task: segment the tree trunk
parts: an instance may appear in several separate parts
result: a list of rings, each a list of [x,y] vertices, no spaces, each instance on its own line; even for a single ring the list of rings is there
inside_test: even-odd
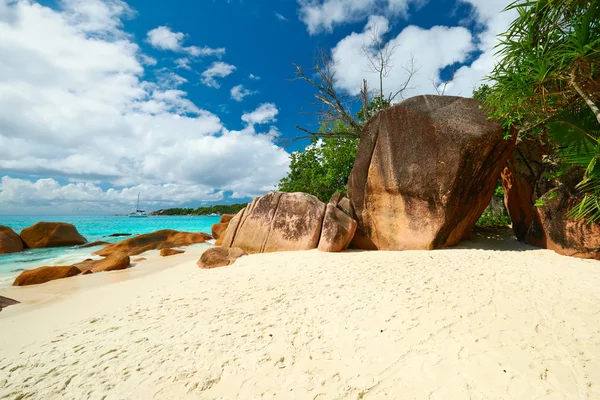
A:
[[[570,84],[584,100],[590,109],[591,109],[600,125],[600,110],[591,97],[583,91],[581,87],[577,83],[575,77],[575,70],[574,68],[571,75],[571,79]]]

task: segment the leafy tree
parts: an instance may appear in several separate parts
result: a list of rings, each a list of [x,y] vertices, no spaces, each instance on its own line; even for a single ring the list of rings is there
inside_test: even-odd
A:
[[[345,192],[348,178],[354,164],[359,138],[339,136],[338,137],[312,138],[311,143],[304,151],[298,151],[291,154],[290,173],[280,181],[279,190],[286,192],[305,192],[313,195],[326,202],[337,192]],[[328,126],[321,129],[334,129],[337,133],[349,129],[339,121],[334,127]]]
[[[576,170],[581,169],[581,182],[576,188],[582,191],[583,200],[571,213],[573,217],[600,220],[600,166],[596,168],[596,161],[600,156],[599,136],[600,112],[598,106],[600,99],[600,0],[518,0],[506,8],[518,10],[518,17],[501,37],[498,52],[501,58],[490,77],[493,86],[483,86],[474,94],[489,106],[492,116],[502,121],[508,132],[524,135],[542,135],[540,140],[546,140],[546,135],[557,147],[556,154],[548,154],[550,161],[559,156],[561,162],[566,163]],[[556,170],[564,171],[561,165]]]

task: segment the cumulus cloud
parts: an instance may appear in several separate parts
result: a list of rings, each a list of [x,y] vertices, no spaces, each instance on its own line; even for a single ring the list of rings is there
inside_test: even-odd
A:
[[[255,94],[257,92],[245,88],[242,84],[233,87],[230,92],[231,96],[231,98],[238,102],[242,102],[245,97]]]
[[[225,52],[225,48],[211,48],[206,46],[202,48],[195,46],[184,47],[183,42],[186,36],[184,33],[172,31],[168,26],[160,26],[147,32],[147,41],[155,48],[161,50],[167,50],[175,52],[184,52],[194,57],[203,56],[222,56]]]
[[[429,29],[425,29],[411,25],[402,30],[398,35],[389,39],[385,45],[388,50],[393,51],[393,67],[384,83],[384,91],[386,95],[395,91],[402,86],[409,76],[405,68],[410,67],[412,56],[416,61],[416,66],[419,70],[413,77],[410,85],[412,89],[403,94],[409,96],[421,93],[436,93],[432,82],[439,77],[440,70],[459,62],[464,62],[475,48],[470,31],[462,27],[453,27],[435,26]],[[389,21],[383,16],[371,16],[362,32],[350,34],[339,42],[333,50],[333,60],[336,66],[337,88],[354,95],[360,94],[362,79],[367,79],[370,88],[379,88],[378,74],[370,69],[365,49],[370,49],[374,35],[383,40],[389,31]]]
[[[108,9],[88,7],[96,1],[64,2],[69,8],[55,10],[29,1],[9,2],[0,0],[0,128],[0,170],[3,175],[35,176],[34,182],[4,178],[0,190],[0,209],[10,204],[11,210],[30,196],[50,203],[43,190],[87,204],[86,193],[102,201],[117,201],[108,187],[120,193],[137,192],[141,185],[164,195],[164,199],[171,195],[176,204],[179,188],[192,200],[203,200],[223,191],[252,194],[272,188],[285,173],[289,162],[287,153],[274,144],[268,132],[256,132],[252,126],[239,132],[227,130],[218,116],[195,105],[180,87],[186,80],[167,69],[145,71],[141,50],[123,30],[120,20],[129,12],[118,8],[119,1],[106,1]],[[109,22],[104,30],[97,25],[107,18]],[[78,183],[62,184],[67,179]],[[157,79],[145,80],[146,75]]]
[[[262,78],[259,76],[257,76],[253,74],[250,74],[249,77],[249,79],[254,80],[259,80]]]
[[[517,16],[517,10],[512,10],[505,12],[502,11],[513,1],[509,0],[460,0],[461,2],[472,5],[473,11],[473,18],[480,27],[481,31],[475,38],[477,49],[481,54],[469,65],[464,66],[458,69],[452,81],[448,82],[447,87],[448,93],[456,94],[460,93],[467,96],[471,94],[473,90],[485,82],[485,78],[493,69],[495,65],[499,60],[495,47],[497,43],[497,36],[507,30],[512,22]]]
[[[390,15],[401,15],[406,16],[408,11],[409,5],[413,4],[417,6],[424,4],[427,0],[297,0],[300,6],[299,11],[300,20],[305,23],[307,29],[310,34],[316,34],[323,31],[330,32],[335,26],[347,23],[360,21],[371,15],[377,14]]]
[[[210,87],[216,88],[220,88],[220,84],[216,78],[223,78],[228,76],[234,72],[236,68],[234,65],[228,64],[224,62],[218,61],[219,62],[214,62],[202,73],[201,78],[202,83]]]
[[[271,103],[265,103],[260,105],[257,109],[249,113],[242,114],[242,121],[243,121],[251,125],[259,124],[263,124],[271,122],[276,122],[276,117],[279,112],[275,104]]]
[[[223,192],[204,185],[190,185],[172,184],[152,185],[146,184],[117,189],[113,188],[104,190],[95,183],[87,182],[78,182],[62,185],[54,179],[50,178],[37,179],[33,181],[5,176],[0,179],[0,202],[3,206],[0,214],[9,214],[14,210],[20,212],[30,210],[36,213],[44,213],[55,214],[61,211],[70,212],[77,211],[88,212],[92,210],[97,213],[118,212],[122,213],[131,211],[136,202],[138,193],[144,193],[144,207],[161,208],[176,206],[189,202],[206,201],[218,201],[224,198]]]

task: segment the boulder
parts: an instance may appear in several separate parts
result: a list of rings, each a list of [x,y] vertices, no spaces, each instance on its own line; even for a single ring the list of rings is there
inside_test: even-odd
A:
[[[181,254],[185,253],[185,251],[173,249],[171,248],[165,248],[160,251],[160,255],[161,257],[165,257],[175,255]]]
[[[28,248],[41,248],[79,245],[87,243],[86,239],[80,235],[74,225],[66,223],[54,222],[39,222],[32,226],[21,230],[20,237]]]
[[[234,263],[237,259],[248,254],[239,248],[234,248],[214,247],[205,251],[202,255],[197,264],[200,268],[205,269],[209,269],[221,267],[230,265]]]
[[[231,221],[235,215],[233,214],[224,214],[221,216],[220,223],[227,223]]]
[[[543,197],[543,206],[534,207],[533,221],[526,235],[526,242],[531,245],[552,250],[562,255],[590,259],[600,260],[600,224],[596,222],[588,224],[586,220],[575,220],[567,216],[568,211],[579,202],[580,198],[570,196],[566,193],[557,190]]]
[[[229,227],[229,222],[224,222],[226,223],[220,223],[212,225],[212,230],[211,228],[213,238],[217,240],[221,239],[227,229],[228,225]]]
[[[161,250],[165,248],[169,248],[185,246],[198,243],[202,243],[213,238],[209,235],[204,233],[196,233],[182,232],[171,230],[161,230],[149,234],[139,235],[129,239],[108,246],[94,253],[101,256],[107,256],[113,253],[123,253],[129,256],[137,255],[150,250]]]
[[[74,276],[81,274],[81,270],[73,266],[44,266],[36,269],[23,271],[13,282],[13,286],[23,286],[34,285]]]
[[[489,203],[502,170],[514,146],[516,136],[505,141],[501,124],[490,120],[478,101],[459,97],[426,95],[414,97],[379,113],[369,120],[362,133],[354,166],[349,178],[348,195],[358,226],[353,245],[365,249],[404,250],[409,249],[433,249],[452,246],[466,238]]]
[[[143,257],[138,257],[140,258],[133,259],[132,262],[137,263],[144,261],[148,260],[147,259]]]
[[[79,246],[77,247],[79,248],[89,248],[93,247],[110,245],[111,243],[103,241],[97,241],[89,243]]]
[[[104,272],[127,269],[130,265],[130,257],[126,254],[116,252],[118,253],[112,253],[106,257],[102,259],[96,260],[88,259],[81,262],[73,265],[73,266],[79,268],[83,274],[91,273],[87,271],[90,271],[94,273],[99,272]]]
[[[549,144],[543,142],[539,137],[527,137],[521,139],[515,148],[501,173],[501,180],[504,193],[504,203],[512,222],[512,228],[518,240],[525,241],[526,235],[533,221],[535,210],[534,204],[536,199],[542,196],[553,188],[551,182],[544,178],[546,172],[552,172],[548,169],[553,168],[552,163],[548,163],[544,154],[553,154],[556,150]]]
[[[24,250],[24,246],[23,242],[19,236],[10,228],[6,226],[0,226],[0,254],[5,254],[17,252],[20,252]]]
[[[354,236],[357,226],[357,222],[333,204],[329,203],[327,205],[322,227],[320,239],[318,245],[318,250],[325,252],[339,252],[347,249],[347,248]]]
[[[16,300],[1,296],[0,297],[0,311],[2,311],[2,309],[7,307],[13,305],[19,304],[20,302]]]
[[[305,250],[317,248],[321,232],[321,228],[325,212],[325,204],[314,196],[303,193],[289,193],[273,192],[254,199],[251,204],[232,219],[223,239],[222,247],[240,248],[249,254],[282,251]]]

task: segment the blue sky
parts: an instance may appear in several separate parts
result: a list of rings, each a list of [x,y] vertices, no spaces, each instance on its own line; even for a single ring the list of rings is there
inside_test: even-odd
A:
[[[494,65],[495,36],[506,29],[513,16],[502,12],[509,0],[175,0],[93,0],[27,1],[0,0],[0,214],[104,214],[130,211],[140,191],[147,209],[245,201],[272,189],[287,170],[289,153],[305,146],[306,142],[284,143],[273,139],[299,136],[296,125],[315,126],[316,116],[300,112],[312,110],[314,90],[304,82],[294,81],[293,61],[309,69],[317,47],[334,51],[339,92],[356,96],[363,78],[375,82],[364,55],[374,34],[394,50],[394,67],[386,81],[386,90],[391,91],[405,80],[404,67],[413,56],[419,69],[406,96],[433,93],[445,86],[447,94],[469,96]]]

